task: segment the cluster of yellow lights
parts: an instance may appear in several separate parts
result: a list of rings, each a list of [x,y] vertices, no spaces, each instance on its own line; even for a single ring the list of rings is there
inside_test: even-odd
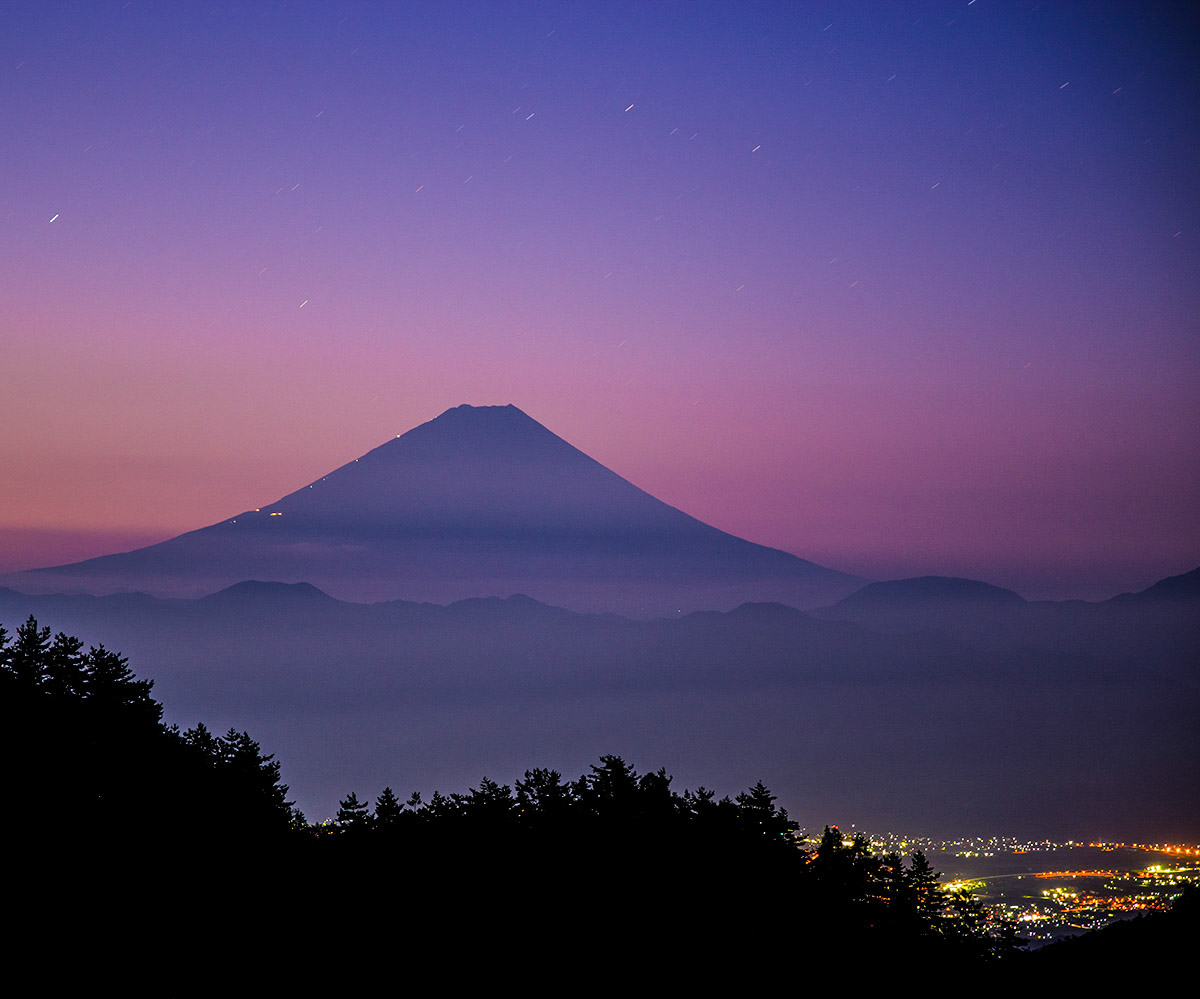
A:
[[[1163,844],[1094,842],[1087,845],[1104,850],[1131,849],[1185,856],[1200,856],[1200,847],[1179,845]]]
[[[1110,870],[1077,870],[1073,871],[1066,870],[1062,871],[1038,872],[1031,876],[1038,878],[1062,878],[1085,877],[1116,877],[1118,872]]]

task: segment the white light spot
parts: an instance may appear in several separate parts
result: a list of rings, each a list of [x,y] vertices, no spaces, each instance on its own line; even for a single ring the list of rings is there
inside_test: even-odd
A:
[[[525,119],[527,121],[531,119],[531,118],[535,116],[535,113],[531,112]]]
[[[302,308],[306,306],[309,302],[308,298],[301,303],[299,307]]]
[[[752,152],[757,152],[760,148],[761,150],[761,144],[755,146],[752,150]]]
[[[1060,90],[1066,88],[1069,84],[1069,80],[1068,82],[1064,82],[1059,88]]]
[[[625,112],[632,110],[635,105],[634,104],[630,104],[625,110]]]
[[[55,221],[60,215],[60,213],[55,213],[55,215],[49,220],[51,223]]]

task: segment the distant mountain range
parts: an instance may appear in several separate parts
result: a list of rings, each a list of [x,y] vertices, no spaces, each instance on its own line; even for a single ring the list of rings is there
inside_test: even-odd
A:
[[[939,632],[979,648],[1015,650],[1035,648],[1092,656],[1095,660],[1163,671],[1200,689],[1200,663],[1194,657],[1200,649],[1200,568],[1187,573],[1165,579],[1138,593],[1123,594],[1106,601],[1026,601],[1016,593],[978,581],[934,576],[869,584],[832,606],[812,611],[818,618],[858,623],[880,633]]]
[[[463,789],[482,774],[508,781],[533,764],[580,770],[602,753],[613,750],[646,765],[666,765],[685,786],[694,771],[734,789],[762,778],[802,821],[871,822],[894,829],[1131,838],[1150,834],[1200,839],[1200,598],[1197,571],[1103,603],[1033,603],[988,584],[935,577],[874,584],[816,613],[769,602],[648,620],[568,611],[524,596],[473,598],[445,605],[400,601],[359,604],[334,599],[312,585],[245,581],[199,599],[161,599],[144,595],[28,595],[0,587],[0,620],[11,632],[30,612],[47,625],[124,652],[181,724],[247,728],[281,759],[302,807],[318,817],[348,791]]]
[[[728,609],[747,601],[778,601],[799,607],[820,607],[856,590],[866,581],[728,534],[654,498],[567,443],[514,406],[476,407],[455,407],[273,503],[149,547],[10,576],[5,581],[24,591],[114,592],[137,589],[159,595],[196,596],[251,578],[310,583],[351,600],[407,599],[445,602],[472,597],[521,593],[575,609],[647,616],[703,609]]]

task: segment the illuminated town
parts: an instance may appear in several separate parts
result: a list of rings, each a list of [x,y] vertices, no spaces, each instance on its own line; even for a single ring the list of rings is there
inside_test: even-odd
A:
[[[1018,933],[1034,946],[1105,926],[1112,922],[1151,911],[1168,909],[1188,884],[1200,886],[1200,847],[1193,844],[1133,843],[1032,840],[998,836],[947,840],[892,834],[861,833],[876,853],[895,852],[906,858],[916,851],[922,851],[935,869],[943,872],[943,884],[950,890],[971,890],[990,911],[1017,922]]]

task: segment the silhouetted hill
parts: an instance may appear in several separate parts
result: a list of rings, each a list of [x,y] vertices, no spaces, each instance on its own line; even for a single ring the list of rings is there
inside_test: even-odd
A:
[[[925,604],[986,605],[1012,605],[1026,602],[1013,591],[979,581],[954,577],[926,576],[914,578],[871,583],[840,601],[840,605],[887,607],[907,607]]]
[[[1160,581],[1140,593],[1123,595],[1102,602],[1068,601],[1025,601],[1016,594],[982,582],[931,577],[870,584],[834,605],[810,612],[821,619],[851,621],[881,632],[897,634],[936,630],[992,654],[1012,654],[1037,649],[1083,656],[1108,666],[1151,670],[1200,687],[1200,664],[1191,652],[1200,646],[1200,570]]]
[[[309,582],[344,600],[452,600],[521,592],[571,608],[651,616],[677,610],[726,609],[748,600],[776,600],[802,607],[827,603],[861,586],[862,580],[720,531],[658,500],[585,455],[513,406],[455,407],[271,504],[143,549],[19,574],[21,588],[108,592],[141,588],[163,595],[196,596],[251,578]]]
[[[906,633],[918,631],[940,631],[964,641],[978,641],[986,647],[997,637],[997,622],[1007,622],[1027,604],[1016,592],[979,581],[952,577],[928,576],[922,577],[871,583],[832,606],[811,612],[822,619],[852,621],[876,630],[891,633]]]
[[[255,580],[240,582],[201,599],[210,606],[223,604],[232,605],[278,603],[294,606],[318,603],[341,603],[313,585],[305,582],[297,583],[265,582]]]
[[[1177,602],[1200,602],[1200,567],[1187,573],[1166,578],[1137,593],[1122,594],[1112,599],[1118,602],[1160,603]]]
[[[1136,969],[1176,967],[1185,977],[1188,972],[1188,958],[1200,928],[1200,890],[1193,885],[1186,888],[1169,911],[1153,912],[1112,923],[1102,928],[1054,943],[1022,955],[1004,968],[998,980],[1010,988],[1033,986],[1036,990],[1063,987],[1075,992],[1095,987],[1102,992],[1110,990],[1114,981],[1124,980]]]

